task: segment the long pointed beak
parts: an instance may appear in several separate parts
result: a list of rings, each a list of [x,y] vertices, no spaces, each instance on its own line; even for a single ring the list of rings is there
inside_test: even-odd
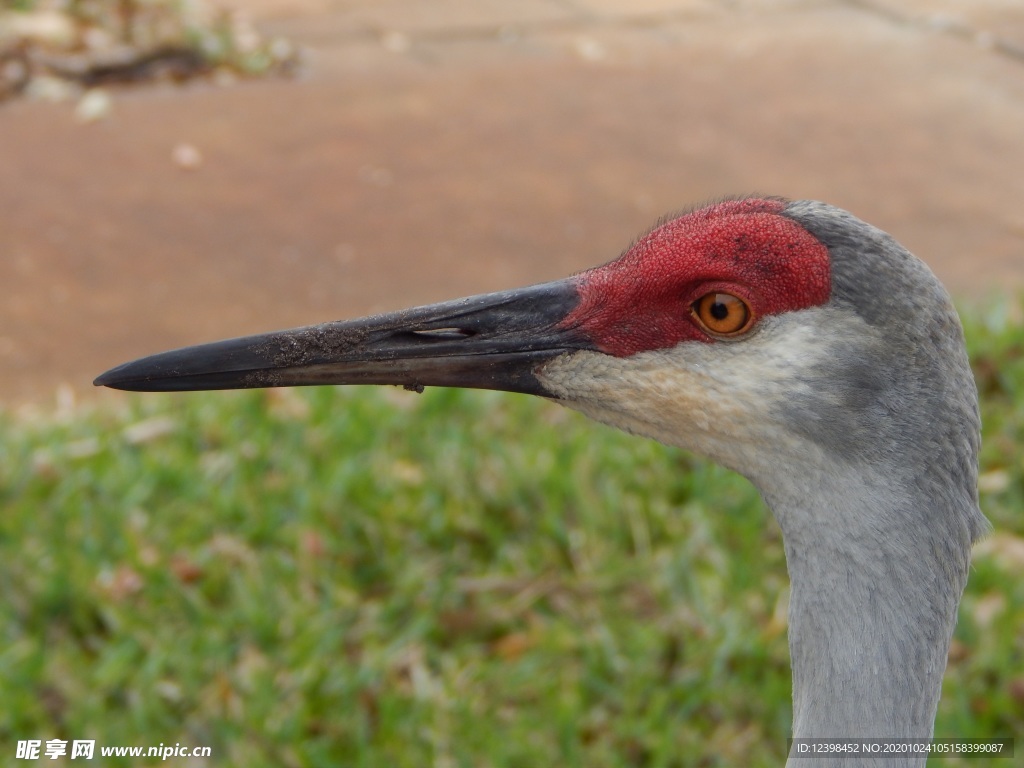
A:
[[[595,348],[581,331],[559,325],[580,301],[572,278],[510,291],[482,295],[360,319],[335,322],[200,345],[162,353],[117,366],[96,378],[94,385],[134,391],[184,391],[334,384],[394,384],[417,390],[430,385],[504,390],[551,397],[535,374],[546,361],[575,350]]]

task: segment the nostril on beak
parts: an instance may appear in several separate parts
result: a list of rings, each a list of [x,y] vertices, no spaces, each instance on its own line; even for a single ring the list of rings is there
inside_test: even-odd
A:
[[[411,335],[424,340],[433,341],[456,341],[477,335],[475,330],[454,327],[444,328],[417,330],[411,331]]]

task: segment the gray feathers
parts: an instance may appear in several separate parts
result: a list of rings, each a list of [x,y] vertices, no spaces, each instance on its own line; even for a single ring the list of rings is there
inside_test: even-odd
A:
[[[829,305],[840,313],[849,309],[863,321],[859,337],[836,339],[833,371],[821,371],[821,383],[837,387],[833,425],[821,419],[807,435],[838,450],[856,448],[864,459],[874,458],[889,475],[903,467],[920,494],[927,498],[948,497],[972,541],[987,529],[977,503],[977,465],[981,428],[976,388],[966,353],[961,325],[948,294],[933,273],[889,235],[841,210],[819,202],[801,201],[788,205],[786,212],[831,249],[833,293]]]

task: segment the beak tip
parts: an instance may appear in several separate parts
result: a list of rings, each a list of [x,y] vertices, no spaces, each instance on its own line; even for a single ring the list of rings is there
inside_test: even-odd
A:
[[[116,379],[116,377],[112,375],[115,369],[111,369],[96,377],[92,382],[94,387],[114,387]]]
[[[121,391],[158,391],[163,388],[157,386],[160,382],[159,377],[155,378],[147,375],[141,375],[132,369],[139,361],[135,363],[127,363],[113,368],[97,376],[93,381],[94,387],[104,387]]]
[[[107,387],[113,389],[126,390],[132,388],[131,383],[138,378],[130,375],[126,375],[128,368],[133,364],[129,363],[125,363],[114,367],[102,373],[93,380],[93,385],[97,387]]]

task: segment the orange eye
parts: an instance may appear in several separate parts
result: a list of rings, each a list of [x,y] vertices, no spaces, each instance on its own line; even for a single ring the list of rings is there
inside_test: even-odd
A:
[[[692,304],[692,311],[695,317],[704,329],[713,334],[728,336],[737,335],[747,330],[750,324],[752,314],[749,307],[745,301],[733,295],[725,293],[713,292],[705,295]]]

